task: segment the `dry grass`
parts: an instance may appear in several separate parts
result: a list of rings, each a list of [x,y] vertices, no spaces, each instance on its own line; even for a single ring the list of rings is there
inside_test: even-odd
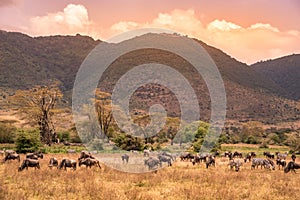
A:
[[[300,189],[299,174],[285,174],[277,169],[274,171],[267,171],[263,169],[250,170],[250,163],[245,164],[239,172],[230,171],[227,167],[227,161],[223,158],[218,158],[216,168],[205,169],[204,164],[193,166],[188,162],[177,161],[174,166],[165,168],[155,173],[134,174],[124,173],[106,167],[89,169],[87,170],[83,167],[76,170],[60,171],[55,168],[51,170],[47,167],[49,158],[53,155],[46,155],[41,162],[41,170],[30,169],[27,171],[17,172],[19,163],[14,161],[0,165],[1,180],[0,187],[0,199],[123,199],[211,199],[297,199]],[[59,159],[68,155],[54,155]],[[79,155],[72,155],[68,157],[76,159]]]

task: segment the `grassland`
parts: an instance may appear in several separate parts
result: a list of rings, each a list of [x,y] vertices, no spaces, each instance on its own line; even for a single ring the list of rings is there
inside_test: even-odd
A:
[[[268,199],[272,200],[277,199],[297,199],[300,192],[299,174],[290,173],[284,174],[282,170],[269,171],[264,169],[250,170],[250,162],[243,165],[240,172],[231,171],[227,166],[228,160],[225,158],[218,158],[216,166],[208,169],[202,164],[194,166],[189,162],[176,161],[172,167],[166,167],[157,171],[157,173],[152,172],[140,174],[133,174],[117,171],[105,166],[102,163],[102,169],[97,168],[87,169],[84,167],[79,168],[75,171],[71,170],[66,171],[53,168],[52,170],[48,168],[49,157],[56,156],[60,161],[63,157],[78,158],[78,154],[47,154],[41,161],[41,169],[37,170],[31,169],[20,172],[17,171],[19,164],[16,160],[6,163],[0,165],[1,180],[0,181],[0,199],[123,199],[210,199]],[[22,159],[26,156],[22,155]]]

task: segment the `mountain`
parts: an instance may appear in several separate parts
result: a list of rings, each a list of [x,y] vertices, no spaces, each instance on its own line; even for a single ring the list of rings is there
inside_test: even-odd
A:
[[[51,79],[61,82],[61,88],[65,95],[65,98],[70,101],[72,88],[76,74],[81,64],[90,51],[102,41],[96,41],[89,37],[80,35],[72,36],[64,36],[32,37],[19,33],[0,31],[0,68],[1,72],[0,77],[0,101],[6,100],[9,95],[13,94],[15,90],[29,88],[35,85],[48,83]],[[273,80],[258,72],[254,68],[242,63],[227,55],[223,52],[200,41],[196,40],[209,54],[217,66],[221,74],[224,81],[227,98],[227,118],[235,120],[254,120],[269,123],[273,123],[279,121],[291,121],[298,120],[300,115],[297,106],[298,102],[285,98],[285,92],[284,88]],[[210,115],[210,99],[208,90],[205,83],[188,62],[177,55],[157,49],[140,49],[123,55],[114,61],[105,72],[99,86],[103,91],[112,92],[114,86],[123,74],[135,66],[146,63],[159,63],[171,66],[178,71],[188,79],[196,93],[199,101],[201,119],[208,120]],[[173,92],[161,85],[153,84],[148,84],[137,89],[132,96],[130,103],[132,113],[136,114],[147,111],[151,105],[158,103],[163,104],[169,116],[180,116],[180,107],[177,99]],[[159,44],[161,39],[157,34],[147,34],[139,37],[142,39],[150,39]],[[176,36],[164,34],[166,38]]]
[[[280,58],[256,63],[251,66],[254,70],[260,73],[264,76],[267,77],[273,81],[283,89],[286,93],[287,97],[296,100],[300,100],[300,54],[295,54],[287,56]]]

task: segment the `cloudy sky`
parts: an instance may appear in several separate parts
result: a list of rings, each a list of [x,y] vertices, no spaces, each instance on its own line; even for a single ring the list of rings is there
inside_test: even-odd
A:
[[[300,53],[300,1],[296,0],[228,0],[224,1],[208,0],[129,0],[50,0],[46,1],[36,0],[0,0],[0,29],[10,31],[19,31],[34,36],[57,35],[74,35],[78,33],[91,36],[96,39],[104,40],[122,32],[139,28],[165,28],[177,31],[185,35],[198,38],[208,44],[218,48],[241,61],[249,64],[259,61],[295,53]]]

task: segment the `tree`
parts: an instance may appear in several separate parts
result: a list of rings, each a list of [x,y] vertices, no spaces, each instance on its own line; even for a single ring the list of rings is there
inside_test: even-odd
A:
[[[52,118],[53,114],[53,110],[63,95],[57,86],[57,84],[53,84],[49,86],[35,86],[34,88],[27,90],[18,90],[15,94],[11,99],[14,106],[18,107],[20,111],[24,114],[25,118],[31,121],[38,126],[40,133],[41,141],[46,144],[51,145],[53,138],[57,137],[54,126]]]
[[[106,93],[99,90],[96,90],[96,95],[95,104],[97,117],[101,132],[101,135],[109,136],[109,129],[112,124],[113,119],[112,115],[111,96],[109,93]]]

